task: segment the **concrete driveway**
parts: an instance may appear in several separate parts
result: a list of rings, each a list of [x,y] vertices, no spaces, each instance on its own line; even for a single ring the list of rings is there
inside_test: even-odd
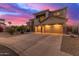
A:
[[[61,47],[62,35],[58,35],[52,34],[53,35],[47,34],[43,34],[35,33],[31,33],[29,34],[25,34],[14,37],[2,38],[0,38],[0,43],[10,48],[20,55],[27,56],[27,55],[30,56],[57,56],[66,55],[64,56],[71,55],[64,52],[61,52],[60,49]]]

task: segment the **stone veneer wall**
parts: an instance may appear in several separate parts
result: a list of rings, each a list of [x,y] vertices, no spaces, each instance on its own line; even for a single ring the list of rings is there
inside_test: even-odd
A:
[[[61,45],[61,51],[63,51],[70,54],[75,56],[79,56],[79,37],[73,37],[67,36],[63,36],[62,42]]]

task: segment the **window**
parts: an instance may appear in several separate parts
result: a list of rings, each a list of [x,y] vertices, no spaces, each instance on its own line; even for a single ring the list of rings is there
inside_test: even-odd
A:
[[[42,22],[45,18],[45,16],[40,16],[40,22]]]
[[[56,12],[55,14],[54,12],[54,16],[59,16],[60,14],[60,12]]]

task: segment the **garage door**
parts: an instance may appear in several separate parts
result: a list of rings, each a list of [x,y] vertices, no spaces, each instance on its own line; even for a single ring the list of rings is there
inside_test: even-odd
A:
[[[59,24],[56,24],[52,26],[52,32],[55,33],[63,33],[63,25]]]
[[[36,26],[35,28],[35,32],[39,32],[46,33],[63,33],[63,25],[59,24],[53,24],[55,25],[50,25],[40,26]],[[42,27],[42,28],[41,29],[41,27]]]
[[[51,31],[51,25],[45,25],[45,33],[50,33]]]
[[[35,26],[35,32],[41,32],[41,26]]]

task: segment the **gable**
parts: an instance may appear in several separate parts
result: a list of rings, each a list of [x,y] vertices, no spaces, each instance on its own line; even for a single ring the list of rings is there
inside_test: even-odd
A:
[[[45,14],[47,13],[40,13],[42,14],[36,13],[39,15],[36,15],[36,17],[34,21],[35,26],[36,25],[42,24],[45,23],[43,24],[50,23],[57,23],[55,22],[59,23],[63,23],[67,21],[66,15],[67,11],[67,8],[63,8],[61,9],[50,12],[49,11],[49,15],[47,12],[48,16],[47,18]]]
[[[67,10],[66,6],[65,8],[57,10],[52,12],[52,16],[56,16],[66,18]]]

